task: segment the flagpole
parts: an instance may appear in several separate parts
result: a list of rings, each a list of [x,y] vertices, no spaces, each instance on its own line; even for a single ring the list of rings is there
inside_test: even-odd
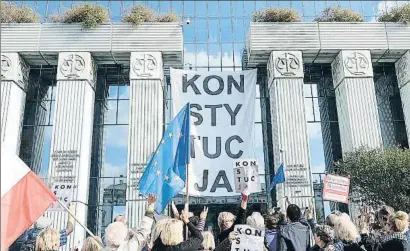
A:
[[[186,169],[186,193],[185,210],[188,214],[189,212],[189,198],[190,200],[189,193],[189,177],[190,171],[189,173],[190,167],[190,161],[187,162]],[[188,103],[188,117],[189,133],[190,134],[186,136],[190,138],[189,142],[193,139],[191,137],[191,132],[190,127],[191,129],[190,118],[190,103]],[[191,155],[191,144],[189,143],[188,145],[189,149],[188,153],[188,161]],[[186,224],[186,240],[188,240],[188,227]]]
[[[282,198],[284,201],[284,206],[285,206],[284,210],[286,210],[287,204],[286,206],[287,201],[285,197],[285,189],[284,182],[281,184],[282,188]],[[282,150],[280,150],[282,161],[283,167],[283,171],[285,175],[285,159],[286,155],[285,154],[285,150],[280,149]]]
[[[189,198],[190,200],[189,193],[189,163],[186,166],[186,194],[185,209],[184,209],[188,214],[189,212]],[[188,227],[186,224],[186,240],[188,240]]]
[[[79,225],[85,229],[87,233],[91,235],[91,236],[101,247],[101,248],[105,247],[103,245],[89,229],[83,225],[69,209],[61,201],[57,199],[57,202],[69,213],[71,217],[76,220]]]

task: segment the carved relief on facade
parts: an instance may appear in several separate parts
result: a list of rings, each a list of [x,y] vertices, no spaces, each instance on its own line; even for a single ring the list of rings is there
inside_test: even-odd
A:
[[[370,62],[370,58],[367,58],[363,53],[355,51],[348,53],[346,53],[343,59],[343,61],[345,69],[353,75],[358,76],[365,76],[368,70],[369,70]]]
[[[57,76],[57,80],[87,80],[94,85],[95,81],[96,69],[95,64],[91,55],[89,52],[61,52],[59,54]]]
[[[303,78],[303,68],[302,51],[273,51],[270,56],[269,60],[270,64],[268,66],[268,70],[271,77],[278,78]]]
[[[371,60],[371,56],[370,51],[364,50],[342,50],[337,56],[332,63],[332,73],[334,86],[337,87],[344,78],[362,78],[373,77],[373,72]]]
[[[396,73],[399,87],[401,88],[402,87],[410,82],[410,51],[407,51],[402,57],[402,58],[397,61],[395,66],[396,70]]]
[[[1,53],[1,79],[4,80],[13,81],[17,84],[24,90],[26,90],[28,82],[29,73],[30,71],[30,67],[21,56],[17,53]]]
[[[130,79],[163,79],[163,71],[162,54],[159,52],[131,52],[130,65]]]

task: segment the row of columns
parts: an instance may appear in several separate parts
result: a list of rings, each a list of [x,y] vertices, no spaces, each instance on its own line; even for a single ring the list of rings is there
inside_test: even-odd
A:
[[[90,174],[94,110],[96,81],[96,65],[91,54],[87,52],[60,52],[58,57],[56,100],[51,143],[50,166],[47,181],[49,185],[62,184],[74,184],[72,201],[76,201],[75,215],[83,225],[87,225],[88,197]],[[163,129],[163,69],[162,54],[158,52],[132,52],[130,60],[130,97],[128,150],[127,197],[126,210],[131,227],[137,227],[145,209],[145,199],[141,198],[136,190],[136,185],[148,160],[161,138]],[[2,80],[1,87],[1,142],[10,146],[15,153],[19,155],[21,131],[24,115],[29,72],[29,67],[17,53],[2,53],[2,59],[1,76]],[[81,246],[86,234],[85,230],[77,223],[65,249]],[[68,213],[57,211],[49,211],[45,214],[52,219],[57,229],[64,229],[67,221]]]
[[[75,212],[81,223],[86,224],[93,125],[96,73],[96,66],[90,52],[60,52],[58,62],[56,102],[51,145],[50,168],[48,180],[50,184],[57,182],[73,183],[75,187],[72,200],[78,201]],[[303,207],[314,204],[310,164],[309,145],[303,91],[303,60],[301,51],[272,51],[268,64],[268,81],[270,97],[275,163],[285,163],[287,172],[287,180],[284,186],[278,186],[279,207],[285,207],[284,194],[288,195],[291,202]],[[164,110],[163,105],[163,65],[161,52],[132,52],[130,60],[130,96],[127,183],[127,215],[132,228],[137,226],[145,208],[144,200],[140,197],[136,188],[145,166],[162,135]],[[342,148],[343,153],[362,146],[375,147],[382,146],[381,132],[374,85],[370,51],[341,51],[332,63],[332,74],[336,97]],[[1,142],[9,145],[18,154],[20,138],[28,81],[29,67],[17,53],[3,53],[2,59],[1,75],[2,79],[1,90]],[[410,136],[410,54],[408,51],[396,64],[397,76],[402,100],[407,132]],[[80,226],[76,226],[74,234],[70,238],[70,247],[84,240],[85,232]],[[47,212],[53,218],[57,228],[63,228],[66,221],[66,214],[58,212]]]
[[[270,102],[275,172],[281,163],[286,164],[286,175],[287,179],[284,185],[277,188],[278,207],[286,208],[285,193],[291,202],[303,207],[313,204],[313,194],[311,177],[309,147],[303,91],[303,60],[301,51],[272,51],[267,65]],[[331,64],[333,84],[335,90],[340,138],[343,153],[362,147],[377,148],[383,146],[381,130],[373,76],[373,70],[370,50],[341,50]],[[408,137],[410,142],[410,52],[408,51],[396,64],[396,72],[399,85]]]

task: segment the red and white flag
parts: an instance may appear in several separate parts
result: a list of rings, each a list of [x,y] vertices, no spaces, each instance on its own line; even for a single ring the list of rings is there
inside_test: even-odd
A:
[[[53,193],[27,166],[17,155],[11,152],[2,145],[1,150],[1,251],[5,250],[46,211],[49,206],[57,199]]]

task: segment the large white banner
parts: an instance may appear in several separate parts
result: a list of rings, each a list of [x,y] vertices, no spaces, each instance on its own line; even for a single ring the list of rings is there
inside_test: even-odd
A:
[[[254,114],[255,108],[256,70],[251,70],[236,72],[202,72],[171,69],[171,88],[173,117],[177,114],[186,103],[191,103],[191,135],[193,135],[191,146],[191,157],[189,187],[190,194],[196,196],[230,196],[237,195],[235,189],[234,174],[232,166],[233,161],[239,159],[251,159],[255,157],[254,144]]]

